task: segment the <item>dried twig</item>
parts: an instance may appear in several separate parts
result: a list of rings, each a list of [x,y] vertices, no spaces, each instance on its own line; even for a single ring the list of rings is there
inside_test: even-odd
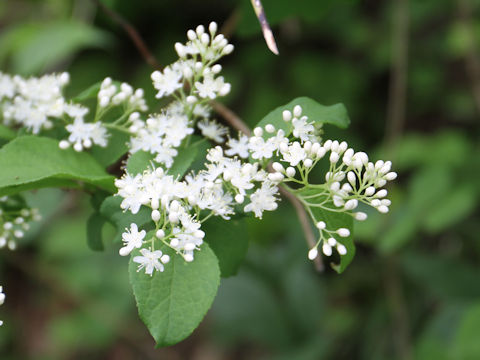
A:
[[[260,23],[263,34],[268,47],[274,54],[279,55],[278,47],[277,47],[273,33],[268,23],[263,6],[260,0],[251,0],[251,2],[257,17]]]
[[[104,11],[107,16],[111,18],[114,22],[121,26],[128,35],[146,62],[151,66],[156,69],[160,69],[161,67],[157,60],[147,46],[145,42],[135,27],[134,27],[120,15],[116,12],[108,7],[99,0],[91,0],[95,3]]]

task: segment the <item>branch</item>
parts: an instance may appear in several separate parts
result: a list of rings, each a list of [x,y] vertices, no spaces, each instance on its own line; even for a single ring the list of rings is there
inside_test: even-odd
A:
[[[228,124],[233,128],[243,133],[248,136],[251,136],[251,131],[247,125],[231,110],[223,104],[216,101],[211,101],[210,104],[214,110],[216,112],[221,115]]]
[[[91,0],[95,3],[104,11],[107,16],[117,24],[121,26],[128,35],[144,59],[149,65],[155,69],[160,69],[161,67],[159,63],[147,46],[145,42],[137,30],[126,20],[119,14],[105,5],[99,0]]]

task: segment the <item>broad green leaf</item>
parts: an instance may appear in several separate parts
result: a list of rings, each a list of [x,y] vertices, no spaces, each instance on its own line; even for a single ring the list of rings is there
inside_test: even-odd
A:
[[[474,187],[467,184],[463,186],[459,185],[446,192],[441,200],[441,205],[432,207],[431,206],[430,210],[425,212],[424,227],[431,233],[437,233],[451,226],[460,221],[470,214],[474,210],[477,205],[476,193]]]
[[[478,301],[474,304],[464,313],[460,323],[451,349],[452,353],[452,359],[475,360],[480,358],[480,343],[478,340],[478,330],[480,327],[480,303]]]
[[[248,234],[246,224],[244,219],[232,219],[227,221],[218,217],[214,217],[205,222],[202,228],[205,232],[205,240],[214,252],[218,259],[222,277],[229,277],[236,274],[245,257],[248,247]]]
[[[0,39],[0,44],[6,44],[5,48],[3,52],[12,56],[12,65],[15,73],[26,74],[31,74],[42,70],[46,67],[50,67],[64,60],[78,51],[90,47],[103,47],[107,46],[110,39],[107,33],[96,29],[84,23],[70,20],[66,21],[46,22],[42,23],[22,24],[9,29]]]
[[[321,204],[322,207],[310,207],[310,210],[315,218],[315,221],[324,221],[327,225],[327,230],[335,231],[340,228],[347,228],[350,232],[350,236],[344,238],[334,234],[333,236],[337,241],[345,246],[347,250],[346,254],[342,256],[339,256],[340,260],[339,264],[331,263],[332,268],[339,273],[343,272],[353,259],[355,252],[355,247],[353,241],[353,217],[343,212],[330,211],[327,209],[337,209],[331,201],[323,203],[326,199],[324,195],[311,198],[308,198],[308,202],[312,204]],[[319,192],[319,190],[311,187],[304,187],[296,192],[296,196],[312,196]]]
[[[216,257],[207,244],[203,244],[200,251],[196,251],[194,261],[188,264],[180,255],[176,255],[169,247],[160,249],[171,257],[170,263],[166,264],[164,273],[156,272],[151,277],[141,270],[137,272],[137,264],[133,262],[134,256],[139,255],[138,251],[133,252],[129,266],[129,274],[140,317],[147,327],[159,347],[175,344],[189,336],[200,323],[208,310],[211,306],[216,295],[220,279],[220,271]]]
[[[102,232],[103,226],[107,220],[99,213],[95,212],[87,219],[87,243],[90,248],[95,251],[104,251],[104,246],[102,240]]]
[[[9,141],[15,138],[16,136],[16,132],[4,125],[0,124],[0,139]]]
[[[120,206],[122,199],[117,196],[110,196],[104,200],[100,208],[100,212],[110,223],[116,227],[117,233],[113,241],[116,242],[120,242],[125,228],[130,228],[131,223],[136,223],[139,228],[148,223],[151,222],[151,218],[150,211],[145,207],[141,207],[139,212],[137,214],[133,214],[129,211],[123,211]]]
[[[59,148],[57,140],[35,136],[24,136],[15,139],[0,149],[0,195],[12,194],[31,189],[46,187],[68,187],[75,188],[80,186],[79,182],[87,183],[111,192],[115,190],[113,182],[115,177],[109,175],[89,154],[84,152],[78,153],[71,149],[63,150]]]
[[[108,144],[105,148],[96,146],[92,148],[91,153],[94,158],[103,166],[106,167],[115,163],[128,151],[127,143],[129,136],[122,132],[115,130],[110,129],[109,131],[110,135],[109,139]]]
[[[151,168],[151,165],[154,160],[155,155],[148,152],[142,151],[137,151],[129,156],[126,167],[128,173],[132,174],[136,174],[143,173],[147,168]]]
[[[84,90],[72,99],[72,101],[77,102],[83,102],[90,99],[95,98],[96,98],[101,87],[101,82],[97,82],[86,89]]]
[[[292,130],[291,122],[287,122],[283,121],[282,113],[285,110],[293,111],[294,106],[299,105],[302,107],[302,115],[308,116],[309,121],[318,124],[332,124],[343,129],[348,128],[350,121],[346,108],[343,104],[337,104],[329,106],[322,105],[314,100],[307,97],[299,97],[284,105],[277,108],[271,112],[260,121],[257,126],[263,127],[268,124],[274,125],[276,129],[283,129],[288,136]]]

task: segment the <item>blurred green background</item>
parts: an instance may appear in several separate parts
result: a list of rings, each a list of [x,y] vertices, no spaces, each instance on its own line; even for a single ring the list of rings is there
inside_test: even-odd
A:
[[[0,251],[0,279],[8,298],[1,308],[0,359],[286,359],[422,359],[447,360],[480,359],[480,179],[480,1],[476,0],[262,0],[281,52],[278,58],[267,50],[249,0],[175,0],[156,1],[102,0],[136,27],[163,66],[175,60],[174,41],[184,42],[186,29],[215,20],[225,28],[237,50],[223,61],[224,74],[234,90],[224,101],[252,126],[274,108],[300,96],[309,96],[324,104],[345,103],[353,123],[348,131],[326,128],[327,137],[346,139],[355,149],[367,151],[375,159],[391,159],[399,177],[390,189],[391,211],[386,217],[371,212],[368,221],[356,225],[357,256],[344,274],[338,275],[329,269],[318,274],[306,258],[307,248],[293,209],[285,202],[277,212],[266,214],[262,222],[250,221],[248,231],[250,249],[237,277],[223,279],[217,299],[202,325],[185,341],[168,349],[154,349],[154,343],[138,317],[128,281],[126,260],[117,256],[117,245],[108,244],[106,252],[92,252],[86,245],[85,223],[92,210],[85,195],[48,189],[27,195],[29,202],[44,213],[44,220],[30,232],[15,252]],[[108,75],[144,88],[152,110],[157,109],[149,76],[151,72],[124,31],[89,0],[1,0],[0,5],[0,71],[34,76],[53,71],[70,71],[72,80],[67,93],[72,96]]]

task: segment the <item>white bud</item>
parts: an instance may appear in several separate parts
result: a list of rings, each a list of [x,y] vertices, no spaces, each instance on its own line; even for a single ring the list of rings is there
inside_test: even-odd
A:
[[[73,147],[75,151],[80,152],[83,150],[82,144],[80,142],[76,142],[78,143],[75,143]]]
[[[216,64],[212,67],[212,72],[215,74],[221,73],[219,72],[222,70],[222,66],[220,64]]]
[[[293,110],[293,115],[298,118],[299,117],[300,117],[302,113],[302,109],[300,105],[296,105]]]
[[[382,189],[378,191],[375,195],[375,196],[379,198],[383,198],[383,197],[387,196],[388,192],[386,189]]]
[[[288,167],[286,170],[286,175],[289,177],[294,177],[296,172],[294,168],[292,167]]]
[[[331,151],[334,152],[339,152],[339,142],[336,140],[332,142],[331,147]]]
[[[198,25],[196,29],[196,31],[197,35],[201,36],[205,31],[205,29],[203,25]]]
[[[320,148],[320,144],[318,143],[314,143],[311,148],[310,151],[311,154],[315,154],[315,156]]]
[[[356,176],[354,172],[353,171],[349,171],[347,174],[347,179],[349,183],[353,186],[357,185],[356,184]]]
[[[186,100],[188,104],[193,104],[197,102],[197,98],[195,96],[191,95],[189,96],[187,96]]]
[[[185,250],[190,251],[194,250],[196,246],[195,245],[193,242],[188,242],[190,243],[186,243],[184,247]]]
[[[387,173],[384,177],[386,180],[390,181],[396,179],[397,175],[397,173],[395,172],[391,172]]]
[[[271,124],[267,124],[265,127],[266,132],[269,133],[273,133],[275,131],[275,127]]]
[[[316,155],[318,159],[324,158],[323,157],[326,153],[326,149],[324,147],[320,147],[317,152]]]
[[[194,259],[193,254],[186,254],[184,257],[185,261],[188,262],[192,262]]]
[[[182,58],[186,56],[187,54],[185,46],[182,44],[178,42],[176,43],[175,44],[175,49],[179,57]]]
[[[196,39],[196,37],[197,37],[195,32],[193,30],[189,30],[188,29],[187,34],[188,39],[192,41]]]
[[[13,228],[13,224],[10,222],[5,222],[3,226],[5,230],[9,230]]]
[[[316,227],[320,230],[322,230],[326,228],[326,223],[324,221],[320,221],[316,223]]]
[[[374,199],[370,202],[371,206],[376,207],[382,206],[381,205],[381,201],[378,199]]]
[[[375,192],[376,188],[375,190],[375,187],[371,186],[369,187],[365,190],[365,195],[368,196],[372,196]]]
[[[162,255],[160,258],[160,260],[163,264],[167,264],[170,260],[170,256],[165,254],[166,255]]]
[[[311,249],[310,250],[308,253],[308,259],[310,260],[314,260],[318,255],[318,251],[316,247]]]
[[[177,238],[173,238],[172,240],[171,238],[170,245],[171,246],[175,248],[179,245],[179,240]]]
[[[272,167],[275,171],[283,173],[284,171],[285,173],[285,170],[283,166],[278,162],[274,162],[272,165]]]
[[[333,151],[334,152],[331,152],[329,160],[331,163],[335,163],[338,162],[339,158],[339,154],[338,153]]]
[[[235,197],[235,201],[240,204],[244,202],[244,196],[240,194],[237,194]]]
[[[284,110],[282,114],[282,117],[285,122],[289,122],[292,118],[292,113],[290,111],[286,110]]]
[[[344,208],[347,210],[351,210],[355,209],[358,205],[358,200],[354,199],[350,199],[345,203]]]
[[[70,143],[66,140],[61,140],[59,143],[59,148],[62,149],[67,149],[70,145]]]
[[[337,243],[336,239],[332,237],[327,240],[328,245],[332,247],[336,245]]]
[[[225,46],[222,52],[227,55],[233,52],[234,48],[235,47],[231,44],[229,44]]]
[[[358,212],[354,213],[354,218],[359,221],[363,221],[367,219],[367,214],[363,212]]]
[[[127,246],[125,246],[119,249],[119,255],[124,256],[126,256],[130,254],[133,249],[134,248]]]
[[[331,149],[332,141],[330,140],[328,140],[324,142],[323,147],[324,147],[326,151],[329,151]]]
[[[337,250],[340,255],[345,255],[347,252],[347,250],[345,246],[341,244],[338,244],[337,246]]]
[[[24,232],[20,230],[15,230],[14,232],[14,236],[17,238],[23,238],[24,234]]]
[[[344,228],[340,228],[336,231],[338,235],[342,237],[346,237],[350,236],[350,231],[348,229]]]
[[[388,213],[389,211],[389,210],[388,206],[382,205],[381,205],[377,207],[377,210],[381,213]]]
[[[209,31],[212,35],[213,36],[216,32],[218,28],[217,23],[215,22],[211,22],[209,25]]]
[[[153,210],[151,214],[151,217],[154,222],[158,222],[160,219],[161,215],[159,211],[157,210]]]
[[[313,161],[310,159],[308,158],[303,161],[304,165],[306,168],[310,168],[313,164]]]
[[[323,253],[327,256],[331,256],[332,254],[332,250],[331,246],[330,246],[326,243],[324,243],[322,247],[322,249]]]
[[[157,238],[161,239],[165,237],[165,233],[164,230],[160,229],[158,231],[157,229],[156,236]]]
[[[256,127],[254,130],[254,135],[258,137],[261,137],[263,134],[263,129],[259,127]]]

